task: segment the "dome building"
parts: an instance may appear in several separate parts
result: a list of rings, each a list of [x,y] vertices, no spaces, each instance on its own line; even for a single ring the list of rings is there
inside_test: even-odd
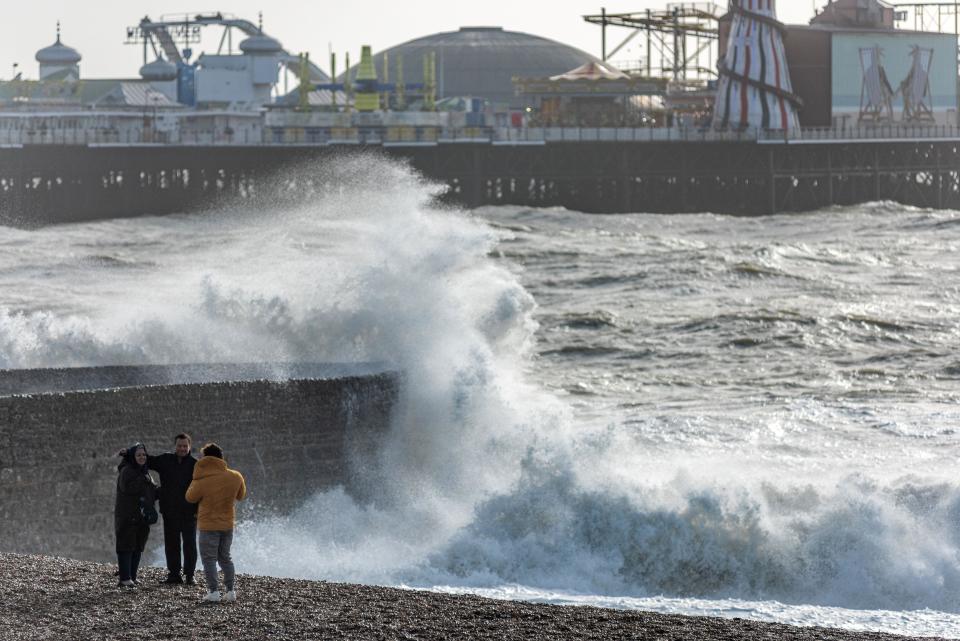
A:
[[[149,84],[152,89],[161,93],[173,102],[177,101],[177,85],[178,71],[177,66],[161,57],[157,57],[154,61],[145,64],[140,68],[139,73],[142,79]],[[149,97],[153,97],[152,93]]]
[[[82,59],[80,54],[73,48],[62,44],[60,36],[60,25],[58,21],[56,40],[53,44],[38,51],[35,58],[39,64],[39,79],[79,80],[79,63]]]
[[[160,82],[176,80],[177,76],[177,67],[173,64],[165,60],[161,56],[153,61],[142,66],[139,71],[141,78],[147,81],[154,82]]]
[[[270,102],[272,91],[278,80],[281,60],[285,54],[282,43],[259,30],[239,43],[240,54],[202,54],[197,61],[198,67],[195,78],[195,103],[200,104],[225,106],[243,104],[260,106]]]
[[[267,35],[260,33],[251,36],[245,39],[240,43],[239,48],[244,54],[257,55],[269,55],[283,53],[283,47],[279,41]]]
[[[389,82],[398,82],[398,61],[402,59],[403,83],[423,83],[425,55],[434,52],[436,60],[436,84],[437,98],[467,96],[485,99],[497,106],[520,107],[520,101],[515,95],[512,77],[548,77],[563,73],[589,62],[600,63],[599,59],[583,51],[556,41],[521,32],[507,31],[500,27],[462,27],[457,31],[439,33],[415,39],[380,52],[373,57],[379,80],[383,81],[383,56],[388,55]]]
[[[284,51],[279,41],[263,33],[261,28],[260,33],[251,36],[242,41],[239,46],[244,55],[250,58],[250,69],[255,99],[259,103],[264,104],[270,101],[272,89],[278,81],[279,67],[279,57]]]

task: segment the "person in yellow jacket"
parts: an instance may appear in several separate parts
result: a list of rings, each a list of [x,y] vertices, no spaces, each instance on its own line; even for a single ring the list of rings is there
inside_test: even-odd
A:
[[[221,447],[214,443],[208,443],[201,450],[202,458],[195,464],[192,481],[186,491],[185,497],[188,502],[198,504],[197,528],[199,532],[199,551],[204,569],[208,592],[204,602],[236,601],[235,580],[235,569],[230,555],[235,521],[235,502],[246,497],[246,488],[243,476],[238,472],[227,467]],[[221,595],[218,583],[217,562],[223,570],[226,592]]]

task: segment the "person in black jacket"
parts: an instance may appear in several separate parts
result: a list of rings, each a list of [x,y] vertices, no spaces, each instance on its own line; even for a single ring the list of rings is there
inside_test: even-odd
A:
[[[197,505],[186,502],[185,493],[192,480],[196,459],[191,455],[192,441],[189,435],[181,433],[174,438],[174,452],[147,457],[147,466],[158,473],[160,480],[160,511],[163,516],[164,544],[168,576],[164,582],[171,584],[179,584],[185,581],[189,585],[194,585],[194,576],[197,560],[197,540],[196,529]],[[181,540],[183,558],[181,563]]]
[[[118,473],[115,512],[116,547],[119,571],[119,585],[123,587],[134,587],[142,553],[149,535],[151,512],[155,521],[155,513],[153,506],[156,499],[156,487],[149,475],[147,464],[147,453],[145,448],[140,442],[125,450],[123,459],[118,468]]]

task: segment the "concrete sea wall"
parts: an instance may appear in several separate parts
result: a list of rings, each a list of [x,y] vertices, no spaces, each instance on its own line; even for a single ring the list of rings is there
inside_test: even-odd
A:
[[[349,490],[360,487],[378,437],[387,430],[397,393],[398,376],[378,365],[278,365],[196,365],[0,371],[0,551],[51,554],[90,560],[110,560],[114,555],[113,513],[118,449],[142,440],[152,454],[172,450],[172,437],[179,432],[191,433],[196,447],[211,439],[223,446],[228,465],[244,473],[250,494],[238,512],[241,519],[253,510],[281,512],[291,509],[316,490],[342,484]],[[151,549],[162,542],[162,530],[156,525],[151,533]]]

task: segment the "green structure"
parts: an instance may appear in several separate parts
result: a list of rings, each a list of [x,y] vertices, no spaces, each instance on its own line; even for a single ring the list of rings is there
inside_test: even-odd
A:
[[[380,98],[378,90],[378,81],[374,65],[371,48],[369,45],[363,45],[361,53],[361,58],[354,81],[355,89],[355,96],[354,103],[358,112],[372,112],[379,110]]]

